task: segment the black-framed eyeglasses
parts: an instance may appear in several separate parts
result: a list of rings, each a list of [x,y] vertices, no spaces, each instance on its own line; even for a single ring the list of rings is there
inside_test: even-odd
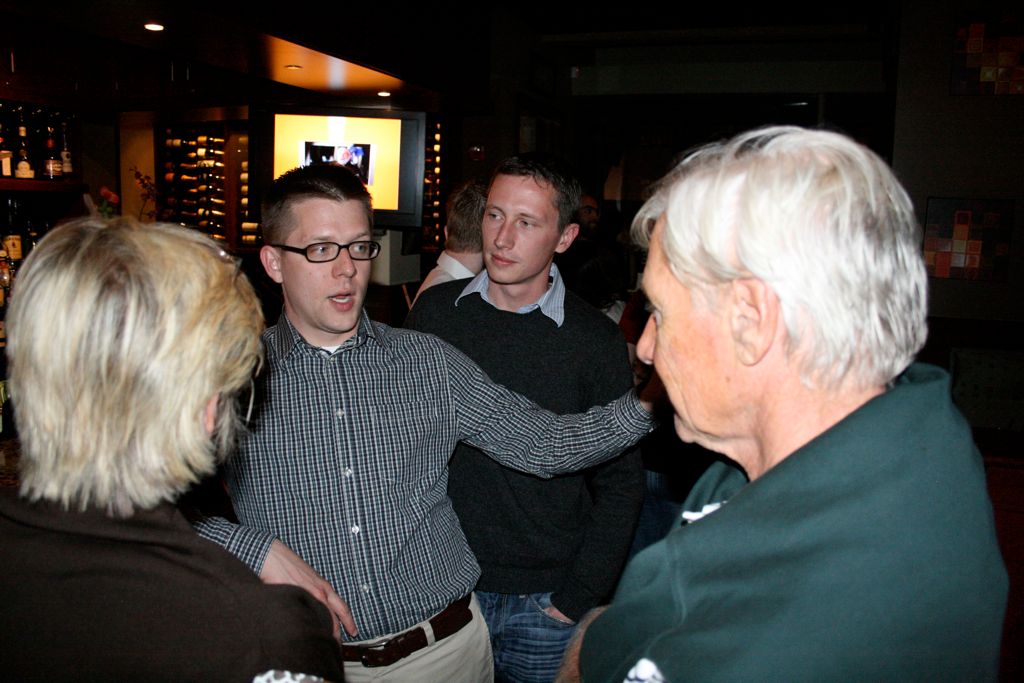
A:
[[[311,244],[304,247],[295,247],[279,244],[269,245],[287,251],[304,255],[308,262],[320,263],[333,261],[337,259],[343,249],[348,251],[350,258],[361,261],[372,260],[380,253],[381,245],[377,241],[360,240],[345,244],[341,244],[330,242],[320,242]]]

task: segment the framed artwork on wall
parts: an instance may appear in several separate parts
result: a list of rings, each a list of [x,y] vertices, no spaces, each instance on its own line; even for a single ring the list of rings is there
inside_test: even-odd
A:
[[[1007,281],[1014,206],[1013,200],[999,199],[941,198],[929,197],[924,230],[924,254],[928,275],[935,278],[1003,282]]]
[[[983,18],[965,19],[958,22],[954,43],[951,82],[951,95],[1024,95],[1024,24],[1018,15],[1013,17],[981,19]]]

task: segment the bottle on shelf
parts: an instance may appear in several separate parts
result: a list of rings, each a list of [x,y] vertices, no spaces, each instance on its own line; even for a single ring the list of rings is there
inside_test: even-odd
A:
[[[10,290],[10,270],[7,269],[7,252],[0,248],[0,348],[7,346],[7,328],[5,323],[7,316],[7,301]],[[0,352],[0,356],[4,355]]]
[[[65,176],[70,176],[74,171],[72,160],[72,156],[68,142],[68,122],[65,120],[61,122],[62,141],[62,145],[60,154],[62,166],[62,171]]]
[[[7,139],[7,129],[5,121],[0,120],[0,177],[5,178],[9,178],[13,177],[14,167],[13,153],[10,148]]]
[[[12,281],[7,254],[3,248],[0,248],[0,306],[5,312],[9,301],[9,295]]]
[[[200,179],[196,176],[182,174],[178,175],[172,172],[166,173],[164,177],[167,182],[172,183],[176,181],[181,182],[194,182]]]
[[[3,216],[2,237],[3,248],[10,263],[19,264],[27,254],[25,247],[25,237],[22,230],[17,201],[12,197],[8,196],[6,210]]]
[[[19,119],[18,134],[19,138],[16,165],[14,174],[16,178],[27,179],[31,179],[35,177],[35,171],[32,162],[29,144],[27,128],[24,117],[24,112],[22,108],[19,113]]]
[[[26,257],[36,247],[41,236],[41,234],[45,234],[49,231],[50,225],[48,221],[42,220],[42,233],[36,229],[36,221],[32,221],[27,218],[24,222],[23,233],[27,243],[23,239],[24,254]]]
[[[10,305],[16,274],[16,269],[5,249],[0,246],[0,286],[4,293],[5,303],[6,307]]]
[[[42,177],[46,179],[55,180],[60,180],[63,175],[63,163],[57,145],[55,134],[55,129],[53,125],[46,125],[46,132],[45,149],[42,167]]]

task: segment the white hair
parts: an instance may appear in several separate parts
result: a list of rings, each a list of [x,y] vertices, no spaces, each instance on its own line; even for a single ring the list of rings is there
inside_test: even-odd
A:
[[[754,277],[768,284],[779,298],[788,338],[787,352],[798,356],[801,378],[809,385],[833,389],[851,382],[857,389],[885,385],[905,369],[923,345],[927,334],[927,279],[920,247],[920,233],[909,198],[887,165],[874,153],[841,134],[790,127],[772,127],[746,132],[726,142],[711,144],[690,154],[661,181],[632,224],[636,240],[645,244],[654,219],[665,216],[662,246],[672,272],[682,283],[700,290],[738,278]]]

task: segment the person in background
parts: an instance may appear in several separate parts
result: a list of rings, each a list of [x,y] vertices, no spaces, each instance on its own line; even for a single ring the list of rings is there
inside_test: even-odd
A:
[[[372,263],[381,246],[372,240],[372,209],[369,194],[358,178],[340,166],[317,165],[294,169],[278,178],[265,196],[261,261],[269,277],[283,286],[284,310],[279,321],[262,335],[269,368],[257,382],[253,425],[226,466],[226,479],[240,524],[213,517],[198,523],[202,533],[238,556],[266,580],[303,586],[330,607],[348,635],[342,649],[347,680],[490,682],[493,669],[487,630],[472,592],[480,573],[447,495],[448,463],[458,441],[465,441],[506,465],[544,478],[593,466],[620,453],[651,429],[650,415],[634,392],[584,414],[557,416],[489,379],[471,359],[437,337],[371,322],[364,308]]]
[[[262,360],[258,336],[264,324],[252,289],[231,258],[212,241],[196,231],[173,226],[86,218],[60,226],[42,239],[19,274],[17,292],[7,316],[12,393],[21,443],[19,496],[0,496],[0,544],[5,558],[0,576],[0,671],[11,680],[144,680],[247,681],[269,671],[291,671],[341,680],[342,666],[329,612],[306,592],[292,587],[263,585],[239,559],[198,536],[173,503],[232,448],[240,420],[235,401]]]
[[[491,180],[483,221],[485,270],[472,279],[447,283],[424,294],[410,312],[405,326],[442,337],[472,358],[490,377],[557,413],[580,412],[613,399],[633,384],[623,335],[612,321],[566,289],[552,257],[570,247],[579,227],[572,221],[580,184],[550,158],[526,154],[501,162]],[[497,680],[521,683],[548,683],[554,678],[577,619],[610,596],[626,559],[642,498],[639,457],[635,451],[583,472],[544,480],[500,465],[468,445],[459,445],[451,459],[448,493],[482,571],[476,591],[490,634]]]
[[[601,220],[601,213],[600,202],[597,198],[590,194],[582,194],[579,203],[577,210],[577,221],[579,225],[581,237],[590,239],[598,239]]]
[[[439,256],[435,268],[430,271],[418,290],[414,303],[425,290],[441,283],[475,276],[483,267],[481,225],[486,197],[486,189],[477,181],[468,181],[457,187],[446,203],[447,222],[445,228],[445,248]]]
[[[601,222],[600,200],[589,194],[583,194],[572,220],[579,225],[578,236],[569,248],[555,255],[555,261],[568,289],[618,323],[624,311],[628,295],[625,262],[622,251],[616,241],[612,230]]]
[[[633,233],[651,248],[642,283],[653,311],[637,350],[640,359],[653,364],[673,404],[677,434],[728,456],[708,469],[684,502],[685,525],[631,560],[610,609],[592,617],[567,656],[560,680],[608,681],[759,680],[996,680],[1008,579],[996,539],[984,468],[966,421],[951,402],[949,376],[939,368],[913,363],[926,338],[927,280],[913,207],[894,174],[877,155],[839,133],[778,126],[752,131],[693,152],[669,175],[638,216]]]

